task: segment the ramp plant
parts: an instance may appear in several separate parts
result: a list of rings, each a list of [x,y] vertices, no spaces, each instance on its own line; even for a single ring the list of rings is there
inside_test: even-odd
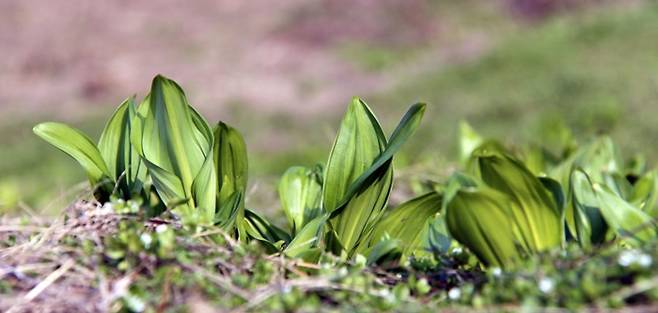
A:
[[[392,241],[375,248],[387,231],[383,228],[393,223],[396,215],[407,217],[415,208],[431,206],[427,211],[439,210],[440,202],[420,201],[405,205],[389,214],[390,218],[382,219],[386,214],[386,207],[392,186],[393,176],[393,156],[416,130],[424,113],[425,105],[420,103],[411,106],[389,138],[386,137],[377,119],[365,102],[358,98],[354,98],[343,118],[325,169],[318,167],[311,169],[300,167],[293,167],[286,172],[279,186],[279,192],[282,203],[282,207],[288,218],[293,239],[283,252],[291,256],[299,256],[303,252],[323,249],[350,258],[358,254],[378,254],[383,256],[382,247],[399,247]],[[391,229],[391,233],[403,239],[411,246],[417,239],[410,229],[422,229],[426,223],[426,214],[417,219],[410,219],[398,229]],[[408,253],[411,249],[402,250]],[[377,229],[381,222],[385,223]]]
[[[97,143],[80,131],[61,123],[49,122],[35,126],[34,133],[76,160],[85,171],[99,203],[119,199],[137,201],[148,217],[169,211],[185,225],[218,227],[241,241],[258,241],[269,252],[317,262],[323,253],[331,253],[345,259],[364,259],[369,264],[449,253],[450,248],[461,245],[471,251],[484,266],[512,268],[531,255],[561,249],[573,242],[586,252],[600,245],[640,246],[656,238],[658,211],[658,175],[639,159],[627,166],[622,161],[611,139],[603,136],[587,144],[576,145],[572,135],[562,128],[551,147],[537,144],[509,149],[496,141],[482,137],[466,123],[460,124],[459,159],[462,168],[443,183],[432,182],[418,196],[396,206],[388,207],[394,176],[393,158],[418,128],[426,107],[420,102],[409,108],[388,138],[375,115],[363,100],[354,97],[343,116],[326,163],[311,167],[293,166],[283,174],[278,187],[281,206],[289,227],[282,229],[245,204],[248,170],[247,147],[239,131],[221,121],[212,126],[189,103],[181,87],[174,81],[159,75],[153,79],[150,92],[140,103],[133,96],[124,101],[111,116]]]
[[[212,129],[205,119],[189,104],[181,87],[173,81],[159,75],[153,79],[150,92],[138,106],[132,97],[122,103],[108,122],[97,145],[83,133],[63,124],[50,122],[37,125],[33,130],[36,134],[74,158],[84,169],[99,201],[107,201],[111,195],[127,199],[143,197],[148,199],[147,207],[159,204],[174,211],[187,223],[216,224],[228,229],[243,229],[241,219],[244,215],[244,193],[246,188],[247,166],[246,146],[242,137],[235,129],[221,122]]]
[[[52,122],[43,123],[34,127],[34,131],[37,135],[69,155],[77,161],[86,173],[90,183],[94,188],[94,192],[98,200],[105,201],[113,194],[122,198],[127,199],[145,195],[146,169],[142,160],[130,143],[130,139],[133,132],[133,120],[136,115],[136,106],[133,98],[129,98],[120,105],[108,121],[96,145],[89,137],[80,131],[64,124]]]
[[[641,245],[656,238],[656,195],[658,186],[655,171],[646,171],[641,164],[625,170],[611,140],[607,137],[602,137],[575,149],[564,149],[565,153],[559,156],[549,155],[546,149],[535,146],[527,147],[514,155],[495,141],[481,138],[471,127],[464,123],[461,127],[460,152],[468,174],[454,177],[446,183],[444,201],[446,224],[452,237],[475,253],[484,264],[502,267],[512,267],[528,255],[564,246],[564,241],[574,241],[586,249],[609,242],[633,246]],[[564,147],[572,147],[572,136],[565,136]]]

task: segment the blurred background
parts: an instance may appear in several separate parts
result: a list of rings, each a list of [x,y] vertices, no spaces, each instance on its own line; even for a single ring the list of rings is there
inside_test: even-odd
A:
[[[145,96],[153,76],[160,73],[180,82],[191,102],[212,122],[223,120],[244,132],[250,154],[251,204],[276,207],[276,202],[255,197],[274,198],[276,179],[289,165],[309,165],[326,161],[339,120],[352,95],[365,98],[389,133],[408,105],[420,100],[430,104],[420,130],[401,153],[398,174],[444,175],[455,159],[457,122],[465,118],[484,135],[499,137],[510,143],[534,141],[554,125],[567,125],[582,141],[598,133],[609,133],[619,142],[627,155],[642,151],[655,162],[658,139],[658,2],[635,0],[453,0],[284,0],[157,1],[1,0],[0,11],[0,212],[19,207],[45,213],[56,212],[72,198],[84,176],[74,161],[31,134],[35,123],[47,120],[64,121],[89,133],[95,140],[112,110],[129,95]]]

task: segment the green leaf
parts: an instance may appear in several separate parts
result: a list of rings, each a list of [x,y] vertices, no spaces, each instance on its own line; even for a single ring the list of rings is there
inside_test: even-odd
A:
[[[378,122],[366,104],[356,97],[344,117],[329,158],[323,186],[323,209],[331,214],[334,233],[347,254],[350,257],[362,243],[366,241],[374,226],[381,216],[384,207],[388,199],[392,183],[393,173],[391,162],[393,156],[413,133],[419,124],[425,108],[424,104],[413,105],[407,112],[393,133],[388,143]]]
[[[195,201],[196,208],[204,215],[202,220],[208,222],[214,220],[217,202],[217,193],[214,187],[218,184],[212,157],[207,157],[203,165],[196,176],[191,187],[192,191],[192,196]],[[239,200],[243,200],[241,196]]]
[[[488,265],[506,268],[514,265],[521,259],[525,250],[519,230],[511,211],[517,209],[515,203],[507,196],[495,190],[484,187],[482,188],[465,188],[458,191],[448,204],[445,219],[446,224],[450,234],[453,238],[467,247],[477,256],[479,260]]]
[[[366,259],[366,265],[381,264],[385,263],[388,261],[396,261],[401,258],[401,254],[400,241],[394,238],[383,237],[371,247],[366,251],[367,258]]]
[[[338,209],[344,198],[349,197],[348,191],[351,184],[358,179],[361,174],[367,171],[386,146],[386,138],[378,122],[368,106],[358,98],[354,98],[343,119],[329,157],[326,170],[323,194],[323,207],[328,213]]]
[[[237,226],[240,230],[240,239],[245,235],[242,232],[242,217],[244,217],[244,213],[242,209],[243,197],[240,192],[235,192],[230,198],[221,205],[220,210],[224,212],[229,212],[228,217],[221,217],[217,215],[214,216],[214,223],[219,226],[223,229],[230,232]]]
[[[217,213],[220,219],[226,219],[232,212],[222,210],[224,204],[234,193],[246,194],[248,170],[248,164],[246,146],[242,136],[238,131],[220,121],[214,130],[213,159],[218,181],[216,195],[219,209]],[[244,198],[239,205],[241,210],[243,210],[244,204]]]
[[[188,206],[192,208],[202,207],[201,215],[205,222],[211,222],[208,218],[208,210],[214,210],[216,201],[216,179],[213,179],[214,171],[214,164],[207,159],[212,159],[212,132],[206,121],[193,109],[189,105],[182,89],[174,82],[158,74],[153,81],[150,94],[140,106],[133,124],[136,129],[131,139],[133,146],[147,163],[154,165],[179,179],[184,193],[184,198],[188,199]],[[150,172],[155,167],[148,166]]]
[[[253,211],[248,209],[245,209],[244,223],[247,234],[252,238],[263,242],[270,243],[273,247],[278,246],[283,243],[290,242],[291,238],[286,232],[268,221]]]
[[[111,182],[112,176],[107,167],[107,166],[95,144],[85,134],[78,130],[61,123],[47,122],[35,126],[33,130],[35,134],[67,154],[77,161],[84,169],[92,185],[96,185],[104,181]],[[112,191],[112,186],[110,186],[108,191]]]
[[[178,177],[172,173],[144,159],[144,163],[146,166],[154,186],[160,198],[164,203],[166,207],[170,209],[177,208],[179,212],[185,216],[189,216],[192,214],[188,199],[185,193],[184,186]],[[182,204],[181,201],[185,201]]]
[[[379,216],[387,201],[392,182],[392,168],[389,163],[372,177],[368,184],[357,195],[354,191],[350,195],[350,187],[361,175],[367,171],[386,147],[386,139],[378,122],[366,104],[359,99],[355,98],[344,117],[329,158],[326,170],[323,194],[323,205],[325,212],[334,212],[341,208],[339,216],[332,216],[332,223],[337,237],[348,254],[355,248],[364,235],[366,229],[371,226]],[[342,202],[348,203],[343,206]]]
[[[322,184],[322,169],[319,165],[312,169],[296,166],[288,169],[284,174],[279,184],[278,189],[281,205],[291,227],[293,236],[310,221],[316,218],[322,213],[321,208]]]
[[[452,239],[449,234],[447,228],[443,215],[437,216],[427,221],[429,225],[427,235],[425,236],[426,242],[424,245],[427,250],[435,255],[439,255],[446,254],[449,250],[452,244]]]
[[[569,157],[554,168],[550,170],[549,176],[559,181],[565,189],[568,186],[571,174],[574,169],[580,168],[595,181],[600,182],[604,180],[603,173],[613,173],[621,170],[621,161],[617,150],[614,144],[610,138],[606,136],[602,136],[591,142],[580,147]],[[564,190],[565,194],[568,191]]]
[[[119,186],[124,198],[129,198],[134,194],[142,192],[143,185],[146,178],[146,168],[139,155],[134,149],[131,144],[131,122],[136,114],[136,107],[134,101],[134,96],[124,101],[114,113],[107,123],[101,135],[98,145],[99,150],[107,166],[112,178]]]
[[[644,212],[625,201],[617,195],[607,186],[595,183],[591,186],[596,193],[599,204],[601,213],[609,226],[613,230],[619,235],[625,238],[627,242],[636,246],[646,242],[656,237],[656,221],[650,216]]]
[[[382,153],[378,155],[373,164],[352,183],[337,208],[334,212],[339,211],[345,206],[350,199],[373,179],[373,176],[387,168],[395,153],[397,153],[402,146],[413,134],[419,125],[425,110],[426,105],[423,103],[416,103],[409,108],[390,137],[387,145]],[[375,118],[374,120],[381,131],[381,129]]]
[[[471,155],[474,150],[484,142],[483,138],[465,121],[461,121],[459,124],[459,156],[461,164],[465,164]]]
[[[410,256],[415,252],[424,250],[424,241],[423,235],[427,235],[428,221],[440,211],[442,203],[442,199],[441,195],[435,192],[431,192],[408,201],[393,209],[378,222],[374,229],[371,241],[374,244],[387,235],[391,238],[399,240],[399,244],[402,251],[403,257]]]
[[[552,196],[556,205],[557,205],[558,211],[563,212],[566,205],[566,201],[564,193],[563,194],[563,189],[559,182],[551,178],[547,177],[537,177],[543,186]]]
[[[654,218],[658,218],[658,207],[656,206],[658,199],[658,177],[655,170],[646,173],[635,182],[629,200],[629,202]]]
[[[507,195],[516,204],[510,212],[519,230],[524,241],[523,243],[528,251],[541,251],[561,245],[564,238],[562,211],[558,207],[553,197],[544,187],[540,180],[533,175],[521,162],[508,155],[489,150],[474,151],[475,161],[480,177],[486,185]]]
[[[577,169],[572,172],[569,189],[570,199],[566,214],[566,222],[572,233],[575,233],[577,240],[581,246],[587,248],[594,244],[600,244],[604,242],[608,231],[608,227],[599,209],[599,202],[596,196],[596,193],[592,187],[592,183],[586,173],[582,169]]]
[[[305,225],[288,245],[284,251],[287,256],[294,258],[301,257],[317,247],[322,236],[324,227],[327,221],[328,217],[327,215],[323,215],[314,219]]]

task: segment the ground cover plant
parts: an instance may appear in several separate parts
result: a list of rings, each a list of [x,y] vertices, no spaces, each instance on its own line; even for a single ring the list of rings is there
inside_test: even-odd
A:
[[[423,103],[411,105],[389,137],[365,101],[355,97],[347,107],[326,164],[290,167],[281,178],[277,190],[288,227],[278,226],[255,208],[246,207],[248,148],[238,130],[220,121],[213,128],[190,104],[178,83],[157,75],[145,100],[126,99],[109,119],[97,144],[83,133],[63,124],[48,122],[37,125],[33,132],[75,159],[88,176],[92,196],[74,203],[60,220],[32,225],[15,221],[0,236],[2,271],[3,309],[20,310],[52,308],[53,303],[76,310],[95,311],[231,310],[310,311],[326,310],[361,311],[423,311],[446,307],[451,309],[514,310],[544,306],[572,310],[630,305],[652,307],[658,295],[654,267],[658,189],[657,174],[638,156],[625,163],[612,140],[604,135],[580,145],[565,127],[555,130],[563,135],[551,145],[506,145],[481,135],[464,121],[460,127],[460,167],[446,180],[417,180],[416,197],[389,206],[394,177],[394,157],[420,126],[426,107]],[[71,298],[54,300],[55,287],[71,290]]]

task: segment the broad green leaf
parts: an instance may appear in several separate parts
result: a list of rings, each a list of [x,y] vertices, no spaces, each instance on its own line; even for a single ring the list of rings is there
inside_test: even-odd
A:
[[[214,130],[213,157],[214,167],[216,171],[216,176],[218,181],[216,194],[219,211],[217,213],[220,219],[227,218],[230,212],[221,210],[223,204],[235,193],[246,194],[248,167],[247,155],[245,142],[239,132],[233,128],[220,121]],[[244,208],[244,198],[239,206]]]
[[[459,157],[462,164],[464,164],[469,158],[474,150],[484,142],[483,138],[465,121],[461,121],[459,124]]]
[[[372,165],[351,184],[337,209],[333,211],[335,213],[343,208],[351,198],[373,179],[373,176],[388,166],[393,157],[407,140],[411,137],[419,125],[425,110],[426,105],[423,103],[416,103],[409,108],[390,137],[388,143],[383,151],[375,160]]]
[[[577,168],[580,168],[595,181],[602,182],[604,173],[613,173],[621,170],[621,160],[614,144],[608,136],[602,136],[591,142],[580,147],[570,156],[550,171],[549,176],[557,180],[562,184],[563,188],[569,187],[569,182],[572,171]],[[564,190],[565,194],[568,191]]]
[[[448,233],[444,215],[440,215],[442,216],[437,216],[427,221],[428,225],[429,223],[428,231],[426,236],[424,236],[426,241],[424,245],[426,249],[430,252],[435,255],[439,255],[446,254],[449,250],[452,244],[452,239]]]
[[[547,153],[542,147],[535,145],[529,145],[522,150],[520,158],[524,164],[533,175],[538,176],[545,175],[547,167]]]
[[[303,167],[296,166],[288,169],[284,174],[279,184],[278,189],[281,205],[291,227],[293,236],[309,222],[317,217],[322,213],[321,208],[322,184],[322,170],[320,166],[310,169]]]
[[[288,242],[291,240],[290,236],[284,231],[268,221],[253,211],[245,208],[244,222],[247,233],[252,238],[264,242],[270,243],[273,247],[275,246],[279,248],[281,244]]]
[[[623,177],[619,172],[610,173],[604,172],[606,173],[602,173],[603,180],[601,182],[609,187],[613,192],[619,196],[624,199],[628,199],[631,195],[633,191],[633,187],[624,175]]]
[[[171,209],[176,208],[183,214],[192,214],[190,205],[182,183],[179,178],[170,172],[146,160],[143,161],[146,166],[154,186],[160,198],[164,203],[166,207]],[[185,201],[182,204],[181,201]]]
[[[566,204],[566,199],[564,194],[563,189],[559,182],[551,178],[547,177],[537,177],[543,186],[552,196],[557,206],[559,212],[563,212],[565,208]]]
[[[656,237],[656,221],[649,215],[625,201],[617,195],[607,186],[595,183],[591,186],[596,193],[599,204],[601,213],[610,228],[625,239],[625,241],[637,246],[650,240]]]
[[[398,240],[402,251],[403,257],[410,256],[415,252],[424,250],[424,240],[423,235],[427,235],[428,221],[440,211],[442,203],[442,199],[441,195],[435,192],[431,192],[408,201],[393,209],[378,222],[374,229],[371,241],[373,245],[386,235]]]
[[[235,192],[230,198],[221,205],[220,210],[224,212],[229,212],[228,217],[221,217],[217,215],[214,216],[214,223],[219,226],[223,229],[230,232],[237,226],[242,231],[242,217],[244,217],[244,213],[242,209],[242,202],[243,204],[242,195],[240,192]],[[239,234],[239,238],[246,236],[240,232]]]
[[[419,124],[425,108],[424,104],[413,105],[407,112],[392,134],[388,143],[378,122],[366,104],[358,99],[354,99],[345,116],[330,155],[323,186],[323,209],[331,214],[334,234],[349,257],[368,237],[379,218],[388,199],[392,183],[393,170],[391,164],[393,156],[413,133]]]
[[[505,195],[497,191],[485,187],[481,188],[467,188],[459,190],[448,204],[445,219],[450,235],[455,239],[470,249],[483,263],[493,266],[506,267],[513,266],[523,255],[523,238],[519,235],[519,231],[512,214],[511,210],[517,210],[515,202]]]
[[[480,177],[486,185],[507,195],[516,204],[510,212],[524,240],[523,244],[530,251],[541,251],[561,245],[564,235],[562,217],[562,211],[558,207],[552,195],[544,187],[540,180],[533,175],[521,162],[507,155],[496,152],[479,150],[474,153],[475,161]]]
[[[103,131],[99,140],[98,147],[101,154],[108,167],[111,177],[118,185],[124,197],[128,198],[134,193],[141,192],[144,181],[146,178],[146,169],[139,155],[134,149],[131,144],[131,136],[132,128],[131,123],[136,113],[136,107],[134,101],[134,96],[124,101],[114,113],[107,123]]]
[[[583,247],[589,247],[593,244],[599,244],[604,242],[608,231],[608,227],[599,209],[599,202],[590,180],[586,173],[579,169],[575,169],[571,176],[569,191],[570,197],[566,215],[566,222],[571,232],[575,234],[579,244]]]
[[[401,256],[400,240],[393,238],[384,237],[369,248],[365,252],[367,256],[366,263],[368,265],[378,264],[382,264],[388,261],[395,261],[400,260]]]
[[[295,258],[304,256],[308,251],[316,248],[322,236],[324,227],[327,221],[328,217],[327,215],[322,215],[312,220],[303,227],[288,245],[284,251],[287,256]]]
[[[448,204],[451,200],[457,193],[461,188],[476,187],[482,184],[476,178],[460,172],[454,172],[449,178],[444,187],[441,191],[443,195],[442,205],[441,208],[441,212],[445,212]]]
[[[112,175],[108,169],[107,166],[95,144],[85,134],[78,130],[61,123],[47,122],[35,126],[33,130],[35,134],[67,154],[77,161],[84,169],[92,185],[96,185],[104,181],[111,182]]]
[[[378,122],[366,104],[356,97],[349,107],[344,117],[329,158],[327,165],[323,187],[323,205],[325,212],[332,212],[340,208],[341,202],[348,194],[350,185],[369,169],[379,155],[384,151],[386,144],[386,139]],[[348,254],[353,250],[364,235],[365,230],[372,225],[379,216],[387,201],[392,182],[392,168],[389,162],[386,167],[377,172],[363,189],[349,197],[339,215],[332,218],[332,224],[337,237]]]
[[[656,206],[658,199],[658,177],[655,170],[648,172],[638,179],[633,186],[632,192],[629,201],[634,205],[654,218],[658,218],[658,207]]]
[[[192,191],[192,196],[195,201],[196,208],[205,215],[203,221],[209,222],[214,220],[217,201],[217,194],[215,187],[217,184],[217,177],[215,171],[213,160],[211,157],[207,157],[203,165],[196,176],[191,187]],[[230,212],[226,217],[228,219]],[[241,196],[239,200],[243,200]]]
[[[358,98],[354,98],[342,120],[341,125],[330,154],[325,173],[325,178],[323,194],[323,207],[328,212],[332,212],[337,209],[347,194],[350,186],[356,179],[370,167],[386,146],[386,138],[378,122],[368,106]]]
[[[182,89],[174,82],[158,74],[153,81],[150,94],[140,106],[133,124],[136,129],[131,141],[133,146],[147,163],[154,165],[179,179],[189,207],[204,209],[201,213],[207,223],[207,211],[215,208],[216,179],[212,178],[214,170],[214,164],[207,159],[212,159],[212,132],[206,121],[189,105]],[[149,172],[154,167],[148,166]]]

